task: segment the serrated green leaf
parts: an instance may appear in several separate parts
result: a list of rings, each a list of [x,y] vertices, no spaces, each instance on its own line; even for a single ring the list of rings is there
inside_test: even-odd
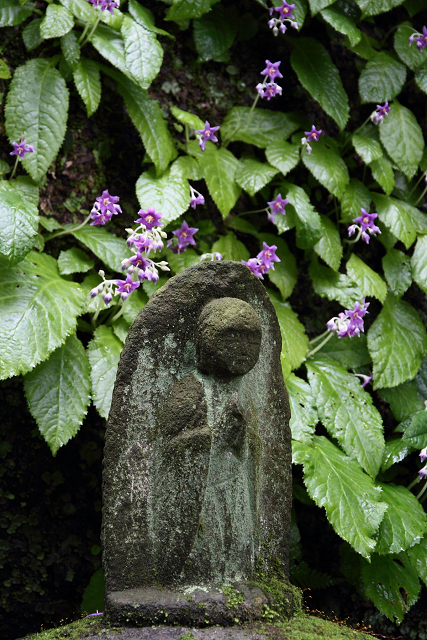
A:
[[[321,215],[320,217],[323,228],[323,234],[321,238],[314,246],[314,250],[334,271],[338,271],[341,261],[343,253],[343,250],[339,234],[333,222],[326,216]]]
[[[369,103],[367,102],[379,103],[393,99],[399,94],[405,82],[406,76],[406,67],[387,52],[382,51],[375,54],[368,62],[366,66],[362,71],[359,77],[359,91],[362,103]]]
[[[427,586],[427,535],[424,535],[420,543],[408,549],[407,553],[409,557],[411,563],[417,572],[419,576],[424,582]]]
[[[173,105],[171,105],[170,109],[172,114],[177,120],[183,124],[188,126],[195,130],[199,130],[204,129],[204,123],[198,116],[186,111],[184,111]]]
[[[322,10],[321,14],[325,21],[340,33],[346,35],[349,39],[351,45],[354,46],[358,44],[361,40],[362,35],[360,30],[356,27],[355,23],[344,11],[337,3],[334,7],[329,7]]]
[[[226,236],[222,236],[213,244],[212,249],[213,253],[217,252],[221,253],[223,259],[228,260],[234,260],[240,262],[243,260],[247,261],[250,256],[249,252],[243,243],[238,240],[233,232],[229,231]]]
[[[40,25],[40,34],[43,40],[47,39],[60,37],[68,33],[74,27],[74,19],[72,13],[65,7],[54,4],[48,4],[45,15]]]
[[[310,5],[311,15],[313,16],[326,7],[327,7],[332,4],[336,0],[308,0]]]
[[[33,247],[34,242],[38,229],[38,222],[39,218],[37,206],[26,198],[15,186],[15,181],[11,181],[12,184],[7,181],[0,181],[0,225],[1,229],[0,240],[0,267],[3,268],[13,266],[23,260]]]
[[[366,337],[363,333],[355,340],[348,340],[340,339],[335,333],[321,348],[318,352],[320,356],[325,355],[332,358],[347,369],[360,367],[371,363],[371,358],[368,351]]]
[[[401,205],[409,216],[412,224],[414,226],[415,230],[418,235],[423,235],[427,234],[427,214],[423,212],[419,209],[411,204],[402,199]]]
[[[324,507],[329,521],[338,535],[345,540],[360,554],[366,558],[370,557],[376,543],[373,537],[379,526],[387,506],[381,500],[381,490],[375,486],[371,478],[363,472],[358,463],[347,456],[324,436],[313,436],[313,447],[297,442],[293,442],[293,462],[304,465],[304,482],[310,496],[319,507]]]
[[[395,298],[390,292],[385,301],[384,307],[370,328],[368,334],[368,346],[373,362],[374,389],[394,387],[415,376],[421,363],[423,355],[427,352],[427,333],[419,316],[411,305]]]
[[[383,152],[379,143],[375,140],[367,136],[355,134],[352,137],[353,145],[357,153],[363,161],[367,164],[371,163],[373,161],[378,159],[383,156]]]
[[[409,45],[409,38],[415,31],[412,25],[407,21],[401,23],[395,32],[394,41],[394,47],[396,52],[400,58],[413,72],[426,63],[426,61],[422,51],[417,48],[415,44]]]
[[[123,15],[119,9],[115,8],[113,15],[108,11],[100,11],[99,9],[95,9],[87,0],[59,0],[61,4],[69,10],[73,15],[84,23],[90,22],[89,24],[94,25],[97,19],[114,29],[119,31],[123,20]]]
[[[184,269],[199,263],[200,261],[200,255],[196,253],[193,249],[189,248],[183,253],[175,254],[170,250],[166,251],[165,259],[168,263],[173,273],[178,274]],[[236,259],[234,258],[226,258],[229,259]]]
[[[2,355],[0,362],[0,379],[26,373],[32,369],[40,362],[46,359],[53,350],[60,346],[76,327],[76,318],[84,308],[85,298],[83,290],[76,284],[62,279],[59,275],[56,262],[51,256],[34,252],[30,252],[26,258],[15,267],[0,270],[0,286],[2,293],[0,301],[0,348]]]
[[[50,232],[54,230],[60,230],[64,228],[62,226],[56,219],[52,218],[47,218],[43,216],[39,216],[39,222],[42,226],[45,229]]]
[[[2,180],[3,178],[3,176],[8,174],[11,170],[11,168],[7,162],[3,160],[0,160],[0,176]]]
[[[427,447],[427,411],[424,406],[424,409],[412,415],[402,424],[398,426],[404,428],[403,440],[415,449],[422,449]]]
[[[186,179],[191,180],[202,180],[203,176],[200,166],[196,159],[190,156],[186,155],[187,156],[181,156],[176,159],[171,166],[170,170],[171,172],[171,176],[175,176]]]
[[[376,49],[374,47],[378,48],[380,46],[378,42],[373,38],[369,36],[363,32],[361,32],[361,38],[360,42],[355,45],[352,45],[350,40],[347,36],[344,41],[344,45],[352,51],[362,58],[366,60],[370,60],[374,57],[376,53]]]
[[[424,148],[424,142],[422,130],[416,119],[415,115],[407,108],[395,101],[391,106],[390,111],[379,126],[380,137],[383,145],[391,158],[405,175],[410,179],[415,175],[422,157]]]
[[[74,247],[65,251],[61,251],[58,258],[58,270],[61,275],[86,272],[94,267],[94,261],[87,254],[77,247]]]
[[[407,455],[413,451],[413,448],[407,443],[400,438],[394,438],[386,442],[381,465],[381,471],[384,472],[392,466],[392,465],[397,463],[404,459]]]
[[[159,72],[163,58],[163,50],[154,33],[146,29],[133,20],[129,16],[125,15],[121,28],[121,33],[123,38],[126,66],[137,84],[143,89],[147,89]]]
[[[90,117],[97,109],[99,105],[101,96],[101,85],[99,65],[95,61],[82,57],[73,69],[73,76],[76,88],[86,107],[88,117]]]
[[[47,361],[41,363],[25,376],[24,383],[25,394],[31,414],[36,421],[41,434],[49,446],[54,457],[59,448],[67,443],[79,430],[87,410],[90,397],[89,363],[84,347],[74,334],[67,339],[65,343],[53,352]]]
[[[423,68],[416,71],[415,76],[415,81],[418,87],[425,93],[427,93],[427,69]]]
[[[419,395],[423,401],[427,400],[427,358],[424,358],[422,362],[418,372],[415,378],[415,380],[419,393]]]
[[[382,264],[385,277],[388,285],[395,296],[399,298],[403,295],[412,283],[411,262],[410,258],[402,252],[393,248],[388,250],[386,254],[382,259]]]
[[[284,301],[291,295],[297,281],[298,271],[295,257],[290,251],[287,244],[284,239],[278,237],[272,234],[262,233],[257,236],[261,242],[267,242],[268,246],[277,245],[276,255],[280,258],[281,262],[275,264],[274,270],[269,270],[268,274],[269,280],[275,284],[279,290]]]
[[[84,291],[85,295],[85,306],[84,313],[96,313],[103,309],[107,308],[100,295],[99,295],[91,299],[90,293],[92,289],[99,285],[102,281],[101,275],[91,272],[85,277],[80,285]],[[131,298],[136,295],[136,291],[129,297]]]
[[[243,158],[240,162],[236,172],[235,179],[236,183],[245,191],[252,196],[263,188],[267,184],[271,181],[274,176],[278,173],[277,169],[264,162],[259,161],[254,158]]]
[[[412,275],[414,280],[423,291],[427,294],[427,236],[419,236],[411,259]],[[408,262],[408,258],[406,255],[405,257]]]
[[[30,3],[25,6],[21,6],[19,0],[2,0],[0,8],[0,27],[13,26],[21,24],[32,13],[34,6]]]
[[[394,173],[391,164],[387,158],[382,157],[378,159],[371,162],[369,166],[372,172],[373,177],[383,189],[386,195],[390,195],[393,190],[395,184]]]
[[[331,193],[340,198],[343,194],[345,188],[349,181],[349,176],[347,167],[340,156],[330,144],[324,139],[320,139],[319,141],[312,145],[312,154],[302,153],[302,160],[304,164],[321,184]]]
[[[400,200],[382,195],[383,194],[371,193],[378,213],[379,219],[391,232],[395,237],[402,241],[407,249],[412,245],[416,237],[416,233],[412,223],[408,207],[412,206]]]
[[[397,421],[404,421],[410,417],[414,413],[424,410],[424,404],[418,394],[418,388],[415,380],[411,381],[408,381],[389,389],[378,389],[378,393],[385,401],[389,403],[392,412]]]
[[[79,62],[80,56],[80,45],[79,45],[76,32],[70,30],[70,32],[61,37],[61,50],[65,60],[71,67]]]
[[[378,540],[375,552],[381,555],[399,553],[419,543],[427,528],[427,515],[416,497],[405,487],[389,483],[378,483],[382,490],[381,498],[388,506],[378,532]]]
[[[289,363],[291,370],[297,369],[305,359],[306,354],[308,350],[308,338],[305,332],[305,328],[299,320],[297,315],[287,303],[283,303],[273,298],[270,298],[275,308],[279,323],[282,339],[282,354]]]
[[[131,296],[128,296],[123,305],[123,316],[126,321],[130,324],[134,321],[138,314],[140,310],[144,307],[148,300],[147,294],[145,292],[140,286],[139,288],[133,291]]]
[[[36,18],[26,25],[22,32],[22,37],[27,51],[31,51],[38,47],[42,43],[42,39],[40,34],[40,30],[41,18]]]
[[[173,4],[166,15],[165,20],[172,20],[179,23],[193,18],[197,18],[208,12],[211,8],[218,0],[173,0]]]
[[[98,25],[96,30],[91,39],[92,44],[99,53],[115,67],[121,71],[124,75],[133,81],[134,79],[132,75],[129,71],[126,64],[124,44],[123,38],[121,36],[118,32],[104,25]]]
[[[287,113],[282,113],[265,109],[254,109],[250,118],[249,116],[251,111],[250,107],[233,107],[226,117],[221,127],[222,140],[226,143],[233,141],[242,141],[263,148],[267,147],[270,143],[287,138],[298,129],[306,121],[300,115],[293,112]]]
[[[87,350],[89,361],[91,368],[90,376],[92,385],[92,390],[93,402],[101,417],[108,418],[114,384],[121,351],[123,346],[121,342],[114,334],[112,329],[104,325],[100,325],[96,330]]]
[[[280,140],[270,143],[265,150],[267,160],[272,166],[277,168],[285,177],[289,171],[296,167],[300,159],[300,146],[295,144]]]
[[[126,339],[129,329],[129,324],[122,316],[112,323],[112,326],[114,333],[119,339],[123,344]]]
[[[71,234],[95,254],[106,266],[115,271],[121,272],[121,263],[123,259],[131,257],[133,255],[128,248],[126,242],[123,238],[119,238],[111,233],[100,227],[87,226],[74,230],[70,229]]]
[[[0,79],[7,79],[11,78],[11,76],[9,68],[7,64],[2,60],[0,60]]]
[[[64,80],[59,72],[52,67],[49,60],[38,58],[29,61],[24,65],[16,69],[12,80],[7,98],[5,111],[6,117],[5,125],[7,134],[10,141],[19,140],[21,135],[24,131],[27,142],[35,147],[35,153],[28,153],[22,161],[24,167],[34,180],[38,181],[45,173],[58,152],[65,135],[68,107],[69,93]]]
[[[189,208],[190,196],[188,181],[181,177],[171,175],[170,168],[159,178],[155,177],[154,170],[150,170],[141,174],[136,184],[136,192],[141,208],[145,210],[149,207],[153,207],[162,214],[164,223],[171,222],[176,219]]]
[[[408,12],[411,17],[415,15],[419,12],[422,11],[425,7],[424,0],[404,0],[403,5]]]
[[[338,273],[329,268],[319,264],[317,260],[313,260],[309,268],[309,272],[315,292],[322,297],[325,297],[330,300],[336,300],[344,307],[349,308],[353,307],[356,301],[361,302],[363,295],[357,284],[350,278],[344,274]]]
[[[380,14],[390,10],[391,9],[402,4],[403,0],[356,0],[357,4],[363,12],[363,16],[372,16]]]
[[[320,42],[312,38],[298,38],[293,41],[294,47],[291,56],[291,64],[301,83],[308,92],[335,121],[341,130],[343,130],[349,118],[349,110],[348,99],[338,72],[327,51]]]
[[[128,4],[129,12],[135,21],[143,27],[160,35],[164,35],[169,37],[175,40],[175,37],[164,30],[156,27],[154,22],[154,18],[152,12],[148,8],[144,7],[136,0],[129,0]]]
[[[301,248],[309,248],[313,246],[319,241],[323,234],[323,228],[320,216],[311,204],[309,198],[306,193],[302,188],[290,183],[284,183],[287,189],[286,198],[294,208],[296,213],[297,239]]]
[[[384,302],[387,295],[387,287],[383,279],[356,255],[352,254],[346,265],[346,269],[349,276],[353,281],[357,283],[362,292],[363,296],[369,296],[377,298],[380,302]]]
[[[342,222],[350,222],[354,220],[354,218],[359,217],[361,213],[361,207],[369,211],[371,200],[371,194],[365,185],[357,179],[351,178],[345,190],[341,200],[341,216]]]
[[[319,419],[317,413],[315,400],[309,384],[300,378],[291,373],[286,381],[286,386],[288,393],[291,411],[290,427],[293,439],[307,444],[311,443],[312,437],[315,432],[315,428]]]
[[[359,378],[349,373],[340,365],[329,358],[317,354],[314,359],[310,358],[306,364],[309,382],[315,397],[320,419],[330,435],[336,439],[347,455],[358,461],[361,466],[371,477],[375,478],[379,470],[385,445],[381,415],[373,405],[371,395],[366,392],[362,386]]]
[[[237,25],[221,4],[217,4],[206,14],[199,18],[193,20],[193,34],[195,46],[201,62],[219,59],[224,55],[232,44],[237,34]]]
[[[391,620],[401,623],[405,614],[412,605],[417,601],[420,589],[417,573],[410,563],[406,553],[402,552],[398,555],[393,557],[392,555],[382,556],[375,553],[372,555],[371,562],[361,560],[361,575],[363,582],[365,595],[372,600],[376,607]],[[377,0],[371,1],[374,5]]]
[[[159,289],[167,282],[168,278],[165,276],[160,276],[160,277],[156,284],[150,281],[144,281],[143,285],[143,289],[146,294],[149,298]]]

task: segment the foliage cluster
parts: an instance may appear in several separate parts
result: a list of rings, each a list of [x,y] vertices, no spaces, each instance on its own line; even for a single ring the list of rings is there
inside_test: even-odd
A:
[[[171,106],[170,122],[147,90],[162,66],[163,49],[159,40],[175,36],[156,26],[152,13],[136,0],[129,0],[111,13],[82,0],[49,0],[43,10],[28,0],[0,0],[0,27],[24,26],[21,34],[30,59],[13,70],[0,60],[0,77],[8,82],[4,124],[11,143],[24,137],[35,148],[22,159],[23,174],[6,179],[12,169],[8,162],[0,161],[0,315],[0,380],[23,374],[28,406],[53,454],[77,433],[91,401],[104,419],[108,414],[117,363],[131,321],[165,279],[145,282],[127,298],[109,306],[88,294],[101,283],[94,264],[116,277],[123,260],[132,256],[125,240],[101,228],[78,222],[64,226],[38,212],[39,188],[65,137],[69,99],[68,83],[74,83],[90,117],[97,111],[102,95],[101,73],[112,80],[144,145],[150,167],[137,179],[136,192],[141,208],[161,212],[165,232],[171,232],[188,213],[192,181],[216,204],[223,222],[220,235],[211,219],[198,220],[197,247],[178,253],[163,247],[160,258],[168,262],[172,275],[198,262],[202,253],[221,253],[224,259],[248,261],[253,244],[275,246],[279,260],[265,281],[278,317],[283,340],[282,367],[291,402],[294,463],[303,466],[305,488],[342,539],[342,569],[348,579],[388,617],[400,621],[419,595],[421,581],[427,582],[427,519],[422,504],[424,488],[415,496],[418,467],[413,453],[427,447],[427,347],[426,316],[407,299],[414,286],[427,293],[427,218],[422,209],[427,159],[420,119],[406,96],[409,85],[420,102],[427,91],[427,52],[410,40],[422,27],[423,0],[297,0],[293,12],[298,27],[276,35],[283,40],[282,69],[288,64],[306,94],[316,101],[324,130],[308,151],[304,131],[314,125],[302,114],[277,110],[273,101],[259,108],[235,105],[219,125],[220,145],[208,141],[203,151],[193,133],[204,128],[204,113],[194,114]],[[265,11],[259,20],[249,13],[238,17],[216,0],[172,0],[164,14],[179,38],[191,36],[200,61],[230,62],[228,50],[235,41],[268,31],[269,7],[259,0]],[[328,332],[328,341],[310,337],[329,317],[302,322],[288,301],[302,276],[309,292],[329,301],[324,308],[350,308],[367,297],[371,303],[367,335],[340,338]],[[377,212],[380,233],[367,243],[348,241],[348,228],[362,210]],[[350,100],[333,57],[336,45],[354,58],[358,76],[352,79]],[[82,247],[63,250],[56,261],[48,252],[50,240],[61,235],[76,239]],[[398,425],[390,435],[384,428],[383,416],[373,401],[379,395],[388,405]],[[354,374],[367,375],[372,368],[374,397]],[[287,200],[286,209],[275,214],[269,205],[280,194]],[[388,101],[391,107],[381,120],[376,104]],[[329,42],[313,37],[326,26]],[[252,201],[255,212],[244,209]],[[80,338],[86,333],[87,349]]]

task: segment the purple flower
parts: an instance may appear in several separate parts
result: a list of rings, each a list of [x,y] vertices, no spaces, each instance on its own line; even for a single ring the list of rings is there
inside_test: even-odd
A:
[[[247,262],[243,260],[242,259],[242,263],[250,269],[255,276],[261,279],[263,279],[262,271],[260,267],[261,267],[261,261],[256,258],[250,258]]]
[[[363,374],[353,374],[356,376],[361,378],[362,382],[362,387],[368,386],[367,385],[372,380],[373,376],[372,375],[368,376]]]
[[[213,253],[206,253],[201,255],[200,257],[200,261],[203,261],[209,259],[212,261],[217,260],[222,260],[222,254],[218,253],[220,252],[215,252]]]
[[[266,75],[270,80],[274,80],[276,78],[282,78],[283,76],[279,70],[280,69],[278,69],[281,63],[281,61],[280,61],[273,63],[266,59],[265,64],[266,62],[266,67],[261,73],[262,75]]]
[[[374,236],[378,234],[381,234],[381,230],[375,225],[373,221],[377,218],[378,214],[376,213],[368,214],[364,208],[361,208],[362,215],[354,219],[353,218],[353,222],[358,224],[352,225],[349,227],[348,232],[349,236],[353,234],[357,228],[358,229],[363,240],[368,244],[370,240],[370,235]],[[361,236],[358,236],[357,240]]]
[[[99,225],[104,225],[112,218],[113,214],[112,212],[108,210],[102,211],[99,202],[95,202],[93,208],[91,212],[91,219],[94,221],[90,223],[90,226]]]
[[[100,205],[99,206],[101,213],[108,211],[115,215],[122,212],[120,206],[116,204],[120,199],[119,197],[115,196],[111,196],[107,190],[105,190],[100,197],[96,198],[96,202]]]
[[[84,617],[87,617],[85,618],[93,616],[103,615],[103,612],[98,612],[98,611],[95,613],[90,614]]]
[[[262,98],[267,98],[268,101],[276,95],[282,95],[282,87],[275,83],[267,83],[264,85],[257,85],[257,90]],[[259,87],[262,87],[262,92],[260,92]]]
[[[354,310],[345,310],[345,313],[340,313],[338,317],[331,318],[327,323],[327,329],[337,334],[339,338],[359,336],[361,332],[364,332],[364,326],[362,318],[366,314],[369,303],[366,303],[364,298],[362,307],[359,302],[356,302]]]
[[[282,199],[281,194],[278,194],[273,201],[268,201],[267,203],[271,209],[271,213],[268,217],[270,221],[274,223],[275,214],[279,213],[286,215],[285,206],[290,202],[286,199]]]
[[[116,280],[115,282],[117,286],[116,293],[120,293],[122,300],[126,300],[126,299],[133,290],[140,286],[140,282],[132,280],[132,276],[128,273],[126,280]]]
[[[100,5],[101,11],[103,11],[108,10],[113,16],[114,14],[114,9],[119,7],[121,3],[117,0],[100,0]]]
[[[321,133],[322,133],[322,130],[317,130],[313,124],[310,132],[305,131],[305,133],[307,137],[307,141],[310,142],[314,141],[318,141]]]
[[[411,46],[413,42],[416,42],[417,47],[420,51],[424,49],[427,45],[427,27],[423,26],[423,34],[417,33],[412,34],[409,38],[409,43]]]
[[[190,185],[189,184],[190,190],[190,206],[194,209],[195,209],[197,205],[203,205],[205,202],[204,196]]]
[[[200,130],[195,130],[195,132],[199,136],[199,145],[203,152],[205,149],[206,141],[211,140],[209,141],[215,142],[219,141],[215,135],[215,132],[219,130],[220,126],[211,127],[209,122],[205,120],[205,125],[204,129]]]
[[[419,472],[420,479],[424,479],[427,475],[427,465],[420,469]]]
[[[142,210],[142,209],[138,211],[139,218],[134,222],[138,223],[143,224],[147,230],[151,231],[153,227],[158,226],[163,226],[163,223],[158,221],[163,217],[160,213],[156,213],[154,208],[150,207],[147,211]]]
[[[421,462],[424,462],[427,458],[427,447],[426,447],[421,450],[419,455]]]
[[[267,270],[270,269],[274,270],[274,262],[279,262],[281,261],[276,255],[277,246],[275,245],[270,246],[265,242],[263,242],[263,248],[261,252],[256,256],[266,268]]]
[[[280,7],[274,7],[274,11],[275,11],[280,14],[281,17],[284,18],[290,19],[294,18],[293,11],[295,4],[289,4],[284,0],[282,6]]]
[[[193,237],[198,230],[198,228],[190,228],[185,220],[179,229],[172,232],[178,239],[178,244],[171,249],[175,252],[178,253],[185,251],[189,245],[195,245],[196,243]],[[171,247],[171,242],[173,241],[168,241],[167,247]]]
[[[15,142],[14,140],[13,144],[12,142],[14,149],[10,154],[11,156],[16,155],[17,155],[22,159],[24,158],[25,154],[31,152],[35,152],[35,149],[33,145],[27,145],[26,140],[21,135],[21,139],[19,143]]]
[[[376,105],[377,109],[372,112],[370,118],[373,123],[373,124],[377,125],[383,122],[384,118],[388,113],[390,111],[390,107],[388,103],[388,101],[386,101],[384,105]]]
[[[139,269],[144,270],[148,267],[150,263],[143,257],[141,250],[138,250],[136,255],[131,258],[130,257],[127,261],[127,265],[121,268],[123,269],[131,265],[135,268]]]

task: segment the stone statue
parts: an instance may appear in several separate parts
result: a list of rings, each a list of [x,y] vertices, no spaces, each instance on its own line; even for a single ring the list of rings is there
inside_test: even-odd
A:
[[[223,622],[231,617],[225,615],[224,584],[240,590],[248,617],[259,615],[269,598],[250,583],[256,580],[256,565],[267,569],[276,562],[287,575],[291,498],[291,454],[288,401],[280,366],[281,338],[275,311],[261,282],[244,265],[229,261],[203,263],[187,269],[172,279],[153,296],[133,323],[120,359],[106,435],[103,482],[103,561],[106,583],[106,610],[112,618],[121,619],[138,612],[140,623],[159,618],[155,611],[166,613],[165,621],[197,621],[203,604],[203,623]]]

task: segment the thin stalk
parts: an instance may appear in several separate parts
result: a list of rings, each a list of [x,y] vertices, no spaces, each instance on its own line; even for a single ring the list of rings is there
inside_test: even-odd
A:
[[[419,493],[416,497],[419,500],[423,494],[424,494],[427,489],[427,482],[426,482],[423,487]]]
[[[120,317],[122,316],[124,310],[122,305],[121,307],[117,313],[109,320],[109,323],[112,323]]]
[[[19,159],[19,155],[17,155],[16,158],[14,166],[10,179],[13,179],[16,172],[16,171],[18,164]]]
[[[370,115],[353,133],[352,135],[356,135],[370,120],[370,116],[371,117]],[[342,156],[349,143],[351,139],[351,135],[350,137],[345,144],[341,151],[341,154]]]
[[[309,341],[309,345],[313,344],[324,337],[325,335],[329,333],[329,330],[326,330],[326,331],[314,338]]]
[[[349,244],[355,244],[360,238],[362,233],[362,229],[360,227],[358,233],[354,240],[350,240],[346,239],[343,241]]]
[[[68,234],[80,229],[86,225],[90,219],[91,218],[91,214],[89,214],[85,220],[80,224],[75,227],[54,233],[50,235],[45,238],[45,242],[54,238],[57,237]]]
[[[79,44],[83,41],[86,35],[88,30],[91,25],[91,23],[88,19],[82,33],[78,41]]]
[[[99,23],[101,18],[101,14],[99,12],[99,14],[92,29],[86,39],[82,44],[81,46],[84,46],[90,39],[94,33]]]
[[[268,212],[268,208],[263,208],[259,210],[246,211],[238,214],[237,213],[237,217],[239,217],[241,216],[255,213]]]
[[[248,125],[250,121],[255,107],[260,97],[260,94],[258,94],[255,99],[252,105],[249,113],[247,117],[242,126],[246,126]],[[239,124],[231,134],[229,139],[223,142],[223,147],[226,148],[231,140],[231,139],[235,134],[241,127]]]
[[[421,478],[417,475],[413,482],[406,488],[409,490],[411,490],[416,484],[420,482]]]
[[[333,334],[333,332],[331,331],[329,332],[328,330],[329,334],[317,347],[307,353],[306,358],[307,360],[307,358],[312,356],[324,346],[331,338]]]
[[[415,190],[423,179],[424,178],[426,178],[426,174],[424,171],[421,176],[416,183],[411,191],[410,190],[409,197],[410,197]]]
[[[417,206],[418,204],[423,198],[427,191],[427,186],[426,186],[420,196],[414,204],[413,206]]]

